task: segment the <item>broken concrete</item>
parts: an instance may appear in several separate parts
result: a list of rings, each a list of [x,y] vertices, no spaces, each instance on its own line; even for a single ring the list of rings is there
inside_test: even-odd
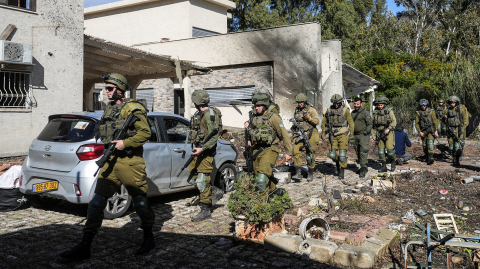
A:
[[[308,238],[301,242],[298,250],[300,254],[308,255],[311,260],[313,260],[324,263],[329,263],[333,262],[333,258],[336,251],[338,247],[335,243],[323,240]]]
[[[334,263],[346,266],[351,266],[355,268],[370,268],[374,266],[375,260],[375,256],[373,252],[365,248],[346,244],[342,244],[336,251],[334,257]]]
[[[273,175],[275,178],[279,179],[279,183],[282,183],[287,184],[291,182],[291,173],[289,172],[274,172]]]
[[[293,235],[276,233],[275,234],[267,235],[264,240],[264,248],[268,250],[288,252],[290,253],[294,253],[298,251],[299,246],[302,241],[301,237],[297,235]]]

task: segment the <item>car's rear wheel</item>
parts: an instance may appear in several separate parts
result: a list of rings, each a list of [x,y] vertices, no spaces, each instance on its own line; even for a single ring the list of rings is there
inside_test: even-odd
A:
[[[119,191],[116,192],[112,197],[108,199],[106,208],[104,210],[104,217],[107,219],[113,219],[121,217],[126,213],[130,206],[132,198],[129,196],[128,192],[124,186],[125,185],[122,185]]]
[[[217,181],[220,188],[225,192],[231,192],[237,179],[237,172],[236,168],[233,164],[229,163],[226,163],[222,165],[218,171],[218,179]]]
[[[45,208],[50,208],[55,206],[59,204],[62,200],[41,195],[28,195],[27,198],[27,200],[31,202],[31,203],[34,207]]]

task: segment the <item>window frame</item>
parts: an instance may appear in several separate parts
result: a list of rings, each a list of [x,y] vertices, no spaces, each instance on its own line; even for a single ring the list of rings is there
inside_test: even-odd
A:
[[[186,125],[188,129],[191,123],[187,120],[181,118],[170,116],[165,116],[160,118],[161,119],[161,123],[163,128],[163,132],[165,139],[164,141],[167,143],[179,144],[183,144],[186,142],[184,141],[180,141],[182,142],[176,141],[170,141],[164,121],[165,120],[176,120]],[[188,144],[192,143],[189,140]],[[189,134],[187,132],[187,138]]]
[[[2,73],[16,73],[21,74],[28,75],[28,89],[25,93],[24,100],[23,106],[1,106],[0,104],[0,110],[12,110],[16,109],[31,110],[32,106],[32,100],[31,100],[33,96],[32,75],[34,74],[30,71],[26,70],[16,70],[4,69],[0,69],[0,78],[2,75],[5,77]],[[8,93],[8,89],[3,91],[0,88],[0,100],[1,102],[3,98],[2,94],[8,95],[13,93]],[[14,94],[14,95],[18,95],[17,90]],[[6,84],[1,85],[0,83],[0,87]],[[30,98],[30,103],[29,101]]]
[[[34,12],[36,12],[36,0],[26,0],[26,2],[30,1],[30,7],[28,8],[20,6],[20,4],[21,0],[17,0],[17,5],[12,5],[8,4],[8,0],[7,0],[7,4],[0,3],[0,6],[4,6],[16,9],[26,10]]]

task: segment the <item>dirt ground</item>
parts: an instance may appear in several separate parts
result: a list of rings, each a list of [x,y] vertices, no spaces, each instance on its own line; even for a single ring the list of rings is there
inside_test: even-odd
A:
[[[156,214],[155,235],[157,246],[151,253],[138,257],[133,254],[141,240],[138,216],[131,210],[126,216],[113,220],[105,220],[99,235],[94,239],[92,259],[80,262],[68,262],[58,257],[58,253],[72,246],[80,240],[85,222],[87,205],[79,205],[63,202],[52,208],[38,208],[30,207],[11,212],[0,212],[0,268],[143,268],[269,268],[273,267],[290,268],[345,268],[332,264],[320,264],[299,255],[264,250],[262,245],[233,241],[234,220],[228,216],[227,206],[229,194],[225,195],[215,208],[211,219],[198,223],[192,223],[189,218],[199,211],[199,207],[186,205],[197,199],[197,190],[151,198],[149,201]],[[415,215],[419,224],[430,223],[435,229],[434,213],[453,213],[460,234],[472,234],[480,230],[480,180],[463,186],[460,180],[471,175],[478,175],[480,168],[480,141],[467,141],[461,167],[452,167],[450,158],[443,158],[440,149],[435,153],[436,163],[428,166],[421,159],[422,151],[418,141],[413,139],[414,146],[408,150],[417,158],[402,166],[398,166],[396,173],[390,173],[389,178],[395,181],[395,188],[379,189],[376,195],[369,186],[372,177],[376,175],[377,157],[372,145],[367,177],[361,180],[355,172],[357,167],[353,150],[348,151],[349,162],[343,182],[334,177],[335,166],[326,158],[326,142],[322,141],[316,154],[317,162],[314,182],[301,181],[278,185],[288,190],[295,206],[287,213],[296,215],[298,208],[305,208],[312,197],[326,200],[324,189],[329,193],[337,189],[345,196],[345,191],[360,183],[366,186],[363,191],[349,195],[336,203],[338,210],[326,218],[338,231],[352,232],[359,229],[360,225],[332,221],[333,216],[358,214],[369,216],[380,216],[392,219],[391,223],[406,225],[403,242],[410,240],[413,235],[423,233],[412,223],[404,223],[401,218],[411,209],[428,211],[426,216]],[[400,244],[396,244],[387,255],[378,261],[374,268],[392,268],[390,264],[403,262]],[[460,263],[455,263],[453,268],[472,268],[469,258],[472,253],[460,248],[454,255],[465,257]],[[414,262],[426,260],[425,250],[419,246],[409,258]],[[446,257],[444,249],[438,249],[433,256],[434,262],[445,266]],[[22,163],[22,158],[0,159],[0,166]],[[299,218],[299,222],[310,214],[327,211],[325,207],[317,207]],[[281,152],[277,170],[292,169],[284,165]],[[469,212],[457,207],[461,200],[470,208]],[[234,136],[238,148],[242,153],[241,137]],[[290,230],[298,229],[298,222],[287,225]],[[442,149],[447,141],[441,139],[437,147]],[[370,201],[360,200],[364,196],[373,197]],[[440,194],[440,190],[447,190],[448,194]]]

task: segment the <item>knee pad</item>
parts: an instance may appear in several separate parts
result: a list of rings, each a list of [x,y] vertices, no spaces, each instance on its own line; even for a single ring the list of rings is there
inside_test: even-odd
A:
[[[449,150],[452,151],[453,151],[454,147],[454,144],[449,144]]]
[[[426,140],[422,142],[422,147],[425,149],[427,146],[427,141]]]
[[[437,129],[439,132],[442,128],[441,129],[441,124],[437,124]]]
[[[446,133],[447,130],[445,126],[443,127],[442,128],[442,132],[445,133]]]
[[[378,153],[380,160],[384,160],[385,158],[385,149],[381,148],[379,148],[378,151]]]
[[[104,210],[105,209],[107,204],[108,198],[104,196],[99,194],[95,194],[91,201],[90,200],[87,212],[87,219],[94,219],[100,215]]]
[[[329,158],[335,161],[336,161],[336,152],[335,150],[331,150],[328,155]]]
[[[347,160],[347,155],[346,157],[347,151],[348,150],[340,149],[339,152],[339,160],[341,163],[345,163]]]
[[[462,149],[465,145],[465,140],[461,140],[460,142]]]
[[[260,187],[262,192],[265,191],[267,183],[267,176],[265,174],[261,173],[259,173],[257,177],[257,185]]]
[[[428,140],[428,150],[434,150],[434,141],[432,140]]]
[[[140,195],[132,197],[133,205],[136,212],[139,216],[141,219],[146,218],[146,217],[148,213],[148,202],[146,196],[147,195]]]
[[[461,148],[460,143],[461,142],[454,142],[453,146],[454,144],[454,150],[456,151],[460,149]]]
[[[310,165],[314,164],[314,153],[308,153],[307,155],[306,153],[306,157],[307,165],[311,166]]]
[[[387,155],[389,159],[394,159],[395,157],[395,150],[391,149],[393,150],[387,150]]]
[[[199,173],[197,177],[196,182],[197,187],[201,194],[202,193],[203,193],[206,187],[205,176],[205,174],[203,173]]]
[[[193,177],[195,177],[194,174],[190,173],[189,174],[187,179],[187,183],[191,184],[192,185],[196,185],[196,179]]]

